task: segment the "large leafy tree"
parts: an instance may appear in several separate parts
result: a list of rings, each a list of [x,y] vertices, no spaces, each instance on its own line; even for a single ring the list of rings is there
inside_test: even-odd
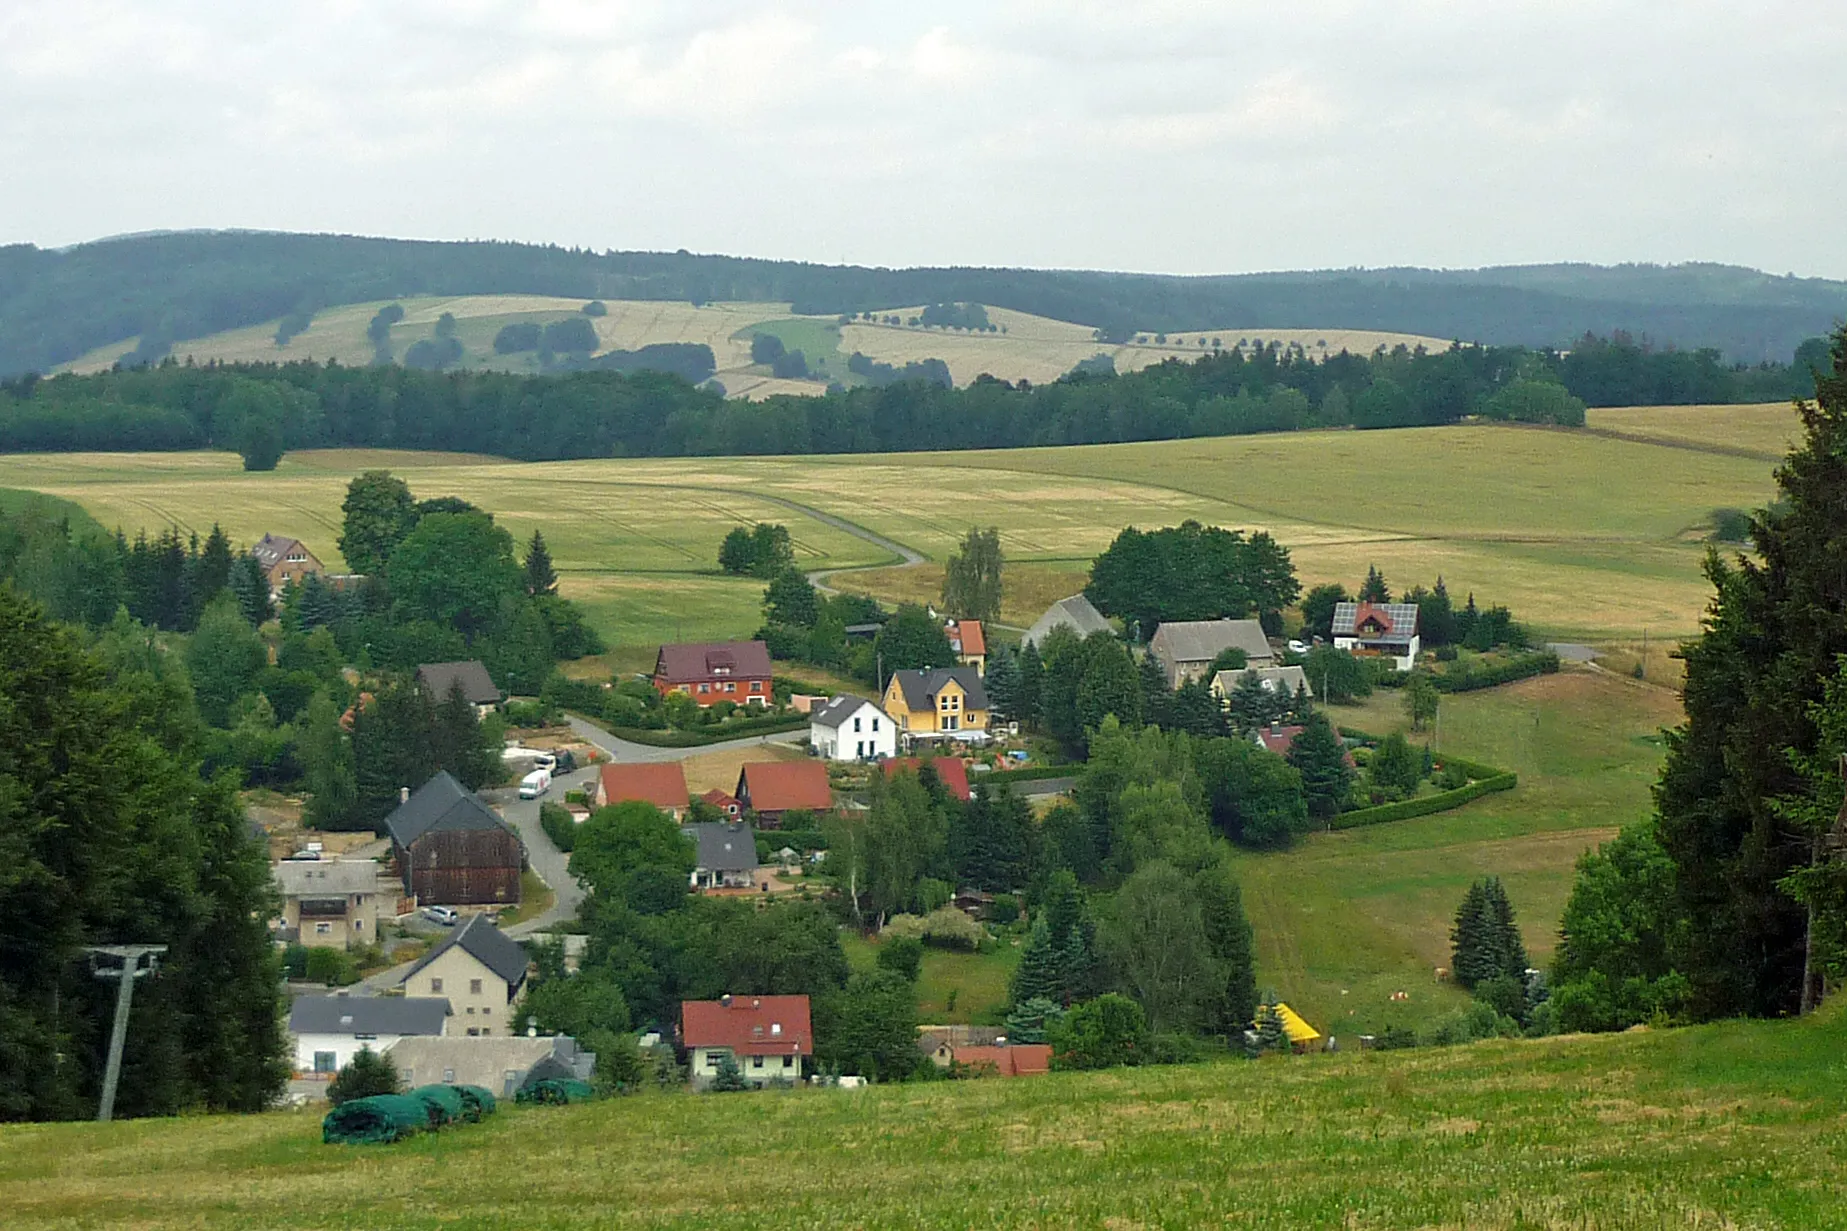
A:
[[[351,570],[372,576],[381,574],[396,547],[414,528],[418,519],[416,504],[406,483],[386,471],[367,471],[351,481],[343,505],[343,527],[337,545]]]
[[[207,608],[187,648],[186,658],[201,716],[213,726],[229,726],[232,705],[252,688],[257,676],[268,663],[267,648],[257,633],[246,621],[235,597],[223,592]]]
[[[1178,526],[1145,532],[1130,526],[1094,561],[1085,593],[1101,612],[1131,621],[1141,637],[1148,637],[1161,622],[1247,617],[1254,613],[1276,619],[1301,592],[1287,551],[1261,531],[1247,541],[1241,532],[1188,521]]]
[[[404,619],[426,620],[458,629],[468,640],[491,631],[502,616],[503,606],[523,592],[525,578],[514,558],[512,537],[483,513],[439,513],[421,517],[414,530],[392,550],[386,569],[393,598]]]
[[[250,838],[231,778],[201,779],[197,748],[202,732],[180,676],[165,665],[143,631],[125,623],[106,636],[98,653],[86,652],[9,586],[0,586],[0,938],[0,1119],[72,1118],[93,1114],[113,1011],[113,987],[91,977],[82,954],[86,945],[135,942],[169,946],[159,973],[138,987],[117,1102],[117,1115],[170,1114],[188,1106],[257,1111],[279,1090],[284,1074],[274,958],[264,925],[272,910],[266,855]]]
[[[985,530],[970,528],[957,550],[947,559],[941,598],[945,612],[957,618],[993,622],[999,617],[1003,588],[1003,555],[997,526]]]
[[[874,641],[876,659],[887,679],[895,670],[932,668],[955,666],[956,659],[941,622],[921,606],[906,604],[901,606],[881,628]]]

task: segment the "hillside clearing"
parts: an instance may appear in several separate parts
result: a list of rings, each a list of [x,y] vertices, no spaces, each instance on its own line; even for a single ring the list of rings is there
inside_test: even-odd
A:
[[[1692,1029],[1490,1043],[1432,1051],[1340,1055],[847,1091],[812,1089],[729,1096],[654,1094],[566,1108],[513,1107],[486,1121],[392,1147],[323,1147],[317,1113],[0,1127],[0,1200],[10,1226],[487,1228],[863,1226],[1349,1227],[1624,1228],[1846,1226],[1837,1187],[1847,1151],[1838,1105],[1844,1027],[1834,1010],[1802,1022],[1732,1022]]]

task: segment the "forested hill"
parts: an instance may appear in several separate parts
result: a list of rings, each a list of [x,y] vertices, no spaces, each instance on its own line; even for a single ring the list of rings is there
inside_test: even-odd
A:
[[[437,242],[253,232],[184,232],[118,238],[53,251],[24,244],[0,248],[0,376],[47,370],[97,347],[140,335],[145,356],[158,357],[173,342],[341,304],[418,295],[524,293],[610,299],[791,301],[798,312],[834,314],[939,302],[973,301],[1092,326],[1112,338],[1143,331],[1255,328],[1343,328],[1400,332],[1496,344],[1563,346],[1586,334],[1628,333],[1662,346],[1718,348],[1732,362],[1786,361],[1804,339],[1825,333],[1847,313],[1847,282],[1774,276],[1730,266],[1528,266],[1466,271],[1400,269],[1189,277],[1092,272],[957,268],[880,269],[675,253],[604,252],[497,242]]]

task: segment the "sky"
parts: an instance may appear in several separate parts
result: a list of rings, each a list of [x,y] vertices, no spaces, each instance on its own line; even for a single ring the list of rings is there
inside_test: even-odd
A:
[[[560,0],[263,0],[0,0],[0,241],[54,246],[146,229],[235,227],[701,252],[874,265],[1006,265],[1195,273],[1362,266],[1710,260],[1814,276],[1847,276],[1847,2],[1585,0],[1248,4],[1135,0],[742,3]]]

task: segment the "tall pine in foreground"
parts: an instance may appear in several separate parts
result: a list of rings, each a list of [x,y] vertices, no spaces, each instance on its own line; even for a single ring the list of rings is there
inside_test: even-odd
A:
[[[1824,755],[1815,708],[1847,647],[1847,329],[1833,338],[1832,370],[1817,378],[1817,401],[1799,406],[1805,436],[1776,472],[1781,499],[1753,519],[1754,558],[1708,558],[1707,573],[1716,590],[1700,637],[1684,646],[1686,723],[1669,734],[1667,758],[1656,793],[1658,841],[1672,861],[1678,910],[1675,965],[1691,984],[1690,1012],[1699,1017],[1792,1012],[1814,1001],[1804,991],[1810,915],[1781,882],[1816,863],[1823,853],[1814,831],[1789,819],[1793,807],[1822,788],[1799,767]]]

